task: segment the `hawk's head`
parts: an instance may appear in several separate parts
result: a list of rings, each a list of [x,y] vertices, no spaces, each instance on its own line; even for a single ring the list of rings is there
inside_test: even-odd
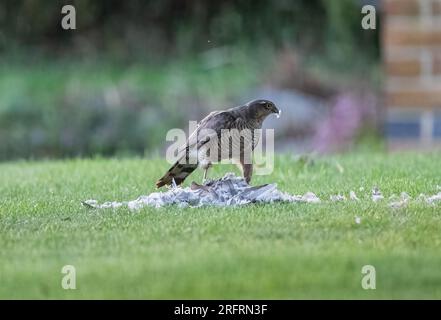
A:
[[[279,109],[276,107],[274,103],[268,100],[260,99],[258,100],[254,100],[247,103],[246,106],[248,107],[249,113],[252,117],[263,121],[267,116],[273,113],[279,115],[280,113]]]

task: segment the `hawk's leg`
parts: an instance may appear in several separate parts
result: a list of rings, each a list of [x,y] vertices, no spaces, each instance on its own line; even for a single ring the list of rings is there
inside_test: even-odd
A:
[[[204,173],[203,180],[205,181],[207,178],[208,171],[209,167],[207,167],[204,169]]]
[[[205,165],[204,164],[202,168],[204,169],[203,181],[204,183],[207,179],[208,173],[209,168],[211,167],[211,163],[209,163]]]
[[[251,164],[246,164],[242,163],[243,177],[244,175],[245,180],[248,184],[250,183],[252,176],[253,169],[253,165]]]

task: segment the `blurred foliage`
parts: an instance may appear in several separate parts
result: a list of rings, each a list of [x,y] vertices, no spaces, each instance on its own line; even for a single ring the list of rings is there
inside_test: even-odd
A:
[[[134,57],[147,57],[156,59],[174,54],[186,54],[214,47],[239,44],[254,47],[264,46],[274,48],[286,46],[294,46],[305,51],[324,50],[329,54],[344,61],[350,54],[369,55],[377,55],[378,49],[378,32],[364,32],[360,26],[361,16],[359,1],[353,0],[328,1],[324,0],[276,0],[272,1],[258,0],[235,1],[231,0],[216,1],[196,0],[191,1],[171,0],[152,1],[134,0],[129,1],[109,0],[64,0],[55,2],[39,0],[5,0],[0,3],[0,46],[4,51],[24,47],[46,54],[82,54],[89,58],[94,54],[109,53],[123,59],[130,59]],[[77,30],[67,32],[60,27],[61,15],[61,7],[65,4],[72,4],[76,7]]]
[[[175,61],[158,66],[135,63],[129,66],[107,61],[99,63],[82,63],[65,61],[45,62],[32,66],[11,64],[0,66],[0,152],[0,160],[24,157],[50,157],[128,154],[141,154],[146,150],[151,150],[165,146],[165,137],[168,130],[174,127],[180,127],[189,119],[199,119],[201,113],[206,113],[206,105],[218,106],[227,105],[225,99],[238,94],[252,86],[257,78],[253,71],[256,67],[255,62],[247,61],[245,56],[234,58],[235,63],[220,68],[202,68],[204,56],[198,59]]]
[[[278,52],[287,48],[298,51],[323,72],[327,68],[347,72],[362,61],[364,67],[370,68],[379,57],[378,32],[364,32],[360,26],[361,16],[359,2],[354,0],[328,1],[324,0],[224,1],[196,0],[192,1],[170,0],[155,1],[81,0],[44,1],[40,0],[3,0],[0,4],[0,160],[19,158],[42,157],[86,156],[94,154],[113,155],[120,153],[141,153],[163,146],[165,134],[169,128],[183,125],[183,119],[196,118],[209,106],[220,107],[242,92],[265,81]],[[65,4],[72,4],[76,7],[77,30],[64,30],[60,27],[61,7]]]

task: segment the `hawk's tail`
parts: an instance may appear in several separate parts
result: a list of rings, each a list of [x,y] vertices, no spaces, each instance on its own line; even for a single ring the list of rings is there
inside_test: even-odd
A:
[[[171,185],[174,178],[176,185],[180,185],[198,166],[198,164],[182,163],[178,161],[169,169],[165,175],[156,182],[156,187],[159,188],[165,185]]]

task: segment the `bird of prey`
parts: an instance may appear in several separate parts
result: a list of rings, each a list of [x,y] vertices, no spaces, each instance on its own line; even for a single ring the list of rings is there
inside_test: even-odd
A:
[[[226,159],[231,159],[241,165],[242,169],[243,175],[248,184],[251,180],[253,168],[251,157],[252,151],[258,142],[259,136],[254,134],[256,129],[262,129],[262,124],[266,117],[273,113],[279,115],[280,112],[273,102],[266,100],[253,100],[241,106],[234,107],[224,111],[216,111],[212,112],[198,123],[196,130],[192,133],[185,144],[178,150],[179,160],[167,171],[165,175],[156,182],[156,187],[159,188],[165,185],[180,185],[197,167],[201,167],[204,171],[204,181],[207,177],[207,172],[213,163]],[[251,134],[243,134],[243,132],[251,132]],[[227,146],[228,150],[224,150]]]

